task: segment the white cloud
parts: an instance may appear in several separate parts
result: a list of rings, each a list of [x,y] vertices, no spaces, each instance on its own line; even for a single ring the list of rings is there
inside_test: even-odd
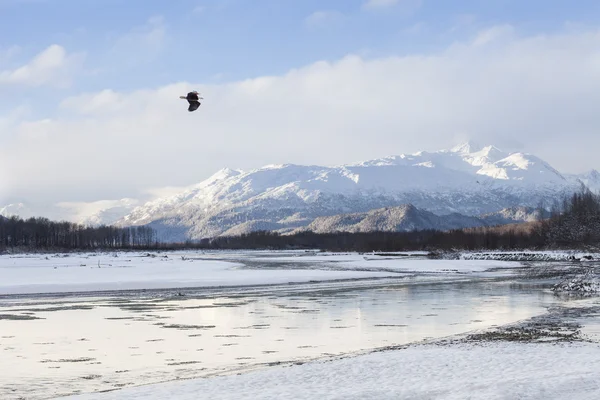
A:
[[[31,111],[28,107],[24,106],[20,106],[10,110],[5,114],[0,116],[0,140],[4,138],[4,136],[8,134],[9,131],[13,129],[25,118],[31,116]]]
[[[31,142],[44,142],[51,138],[49,133],[49,129],[53,124],[53,120],[49,119],[42,119],[44,120],[28,121],[22,122],[18,127],[18,136],[26,141]]]
[[[123,95],[112,90],[108,89],[98,93],[86,94],[68,98],[62,101],[59,106],[64,109],[76,110],[82,114],[87,114],[103,112],[117,111],[122,107]]]
[[[36,87],[44,85],[51,85],[60,87],[69,85],[71,83],[72,75],[82,66],[84,54],[68,54],[66,50],[61,46],[55,44],[50,46],[36,56],[27,64],[12,70],[6,70],[0,71],[0,84],[15,84],[26,85]]]
[[[520,38],[513,34],[497,36],[489,32],[509,32],[504,28],[495,28],[436,54],[367,59],[351,55],[335,62],[320,62],[290,71],[283,76],[271,76],[221,84],[203,85],[197,82],[182,82],[162,87],[129,92],[103,91],[65,99],[58,114],[47,120],[22,123],[10,128],[14,139],[0,146],[0,170],[10,170],[9,193],[15,196],[52,196],[57,200],[77,201],[84,194],[89,198],[113,198],[132,197],[152,187],[184,186],[203,180],[222,167],[247,169],[273,163],[336,164],[420,150],[434,150],[453,146],[460,137],[501,146],[517,143],[566,172],[599,167],[597,153],[600,143],[600,112],[600,31],[581,32]],[[195,113],[187,113],[187,102],[177,98],[192,89],[198,89],[206,99]]]

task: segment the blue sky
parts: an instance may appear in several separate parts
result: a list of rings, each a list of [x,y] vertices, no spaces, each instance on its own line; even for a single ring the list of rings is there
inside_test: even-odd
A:
[[[518,28],[522,33],[551,32],[562,28],[566,22],[595,23],[600,16],[600,3],[596,1],[538,0],[458,0],[400,0],[393,4],[370,10],[364,8],[365,0],[221,0],[209,1],[187,0],[166,1],[160,0],[0,0],[0,48],[6,50],[18,45],[19,50],[10,60],[9,66],[22,64],[51,44],[58,43],[70,52],[86,52],[86,69],[104,71],[78,80],[71,90],[78,91],[97,90],[108,87],[120,90],[130,90],[142,86],[154,86],[180,80],[210,81],[243,79],[258,76],[276,74],[320,60],[335,60],[349,53],[359,53],[367,57],[428,51],[446,46],[487,26],[508,23]],[[116,41],[131,34],[146,34],[154,28],[147,22],[152,18],[163,18],[159,25],[165,29],[161,50],[136,48],[136,41],[115,51]],[[129,64],[121,59],[129,57],[133,59]]]
[[[538,155],[563,172],[580,172],[599,167],[594,149],[599,143],[600,114],[596,110],[600,97],[600,1],[532,0],[212,0],[0,0],[0,199],[32,197],[82,201],[98,198],[134,197],[153,188],[187,185],[201,181],[222,167],[249,169],[272,163],[338,164],[409,152],[447,148],[464,139],[525,150]],[[199,112],[189,116],[177,96],[198,88],[207,98]],[[126,174],[103,167],[119,157],[147,172]],[[7,172],[16,161],[22,168]],[[329,150],[342,141],[346,147]]]

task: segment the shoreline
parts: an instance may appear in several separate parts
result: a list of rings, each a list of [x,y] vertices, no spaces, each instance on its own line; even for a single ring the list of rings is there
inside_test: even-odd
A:
[[[117,399],[124,395],[131,399],[152,398],[151,393],[168,387],[175,392],[170,398],[181,400],[192,400],[197,393],[190,394],[189,388],[184,389],[181,394],[176,394],[178,386],[193,386],[197,384],[210,387],[210,383],[225,380],[233,384],[235,377],[247,378],[246,381],[258,380],[258,377],[279,376],[287,370],[313,369],[319,367],[321,372],[334,369],[339,364],[358,364],[377,355],[391,358],[395,356],[401,357],[402,351],[423,352],[439,349],[445,349],[471,352],[485,350],[498,350],[508,357],[516,355],[530,346],[544,346],[546,351],[554,345],[558,349],[571,348],[576,349],[580,348],[586,351],[596,350],[600,353],[600,335],[594,340],[586,338],[582,335],[580,329],[583,324],[568,322],[569,318],[585,318],[590,315],[598,315],[600,311],[600,302],[596,305],[583,308],[558,307],[543,314],[497,327],[483,330],[475,330],[449,336],[394,346],[387,346],[333,356],[317,358],[306,361],[293,361],[262,365],[257,365],[207,376],[165,380],[165,381],[118,389],[107,390],[100,393],[93,393],[55,398],[69,400],[102,400]],[[489,394],[463,393],[470,398],[489,398]],[[230,398],[242,395],[252,395],[258,399],[262,397],[255,392],[251,394],[237,392]],[[590,372],[595,371],[595,376],[600,377],[600,370],[590,365]],[[230,399],[226,391],[221,390],[216,393]],[[265,384],[265,390],[269,391],[274,385]],[[312,398],[300,395],[296,398]],[[600,380],[598,384],[597,389],[600,390]],[[573,392],[573,387],[566,390]],[[595,398],[593,393],[589,398]],[[325,392],[318,395],[324,396]]]

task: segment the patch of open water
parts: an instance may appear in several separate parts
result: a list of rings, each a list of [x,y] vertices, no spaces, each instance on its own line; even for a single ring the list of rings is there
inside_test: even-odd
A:
[[[290,361],[303,362],[312,359],[411,343],[510,323],[544,313],[547,307],[566,302],[532,284],[472,281],[441,284],[395,285],[373,289],[361,288],[337,292],[331,291],[274,292],[270,295],[224,296],[209,298],[113,297],[70,299],[67,305],[57,299],[47,302],[34,299],[0,307],[0,399],[41,399],[171,380],[204,376]]]

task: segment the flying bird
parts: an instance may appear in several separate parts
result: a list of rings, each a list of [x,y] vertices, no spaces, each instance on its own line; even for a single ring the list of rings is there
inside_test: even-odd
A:
[[[192,91],[187,94],[187,96],[180,96],[181,99],[185,99],[187,100],[189,104],[188,111],[192,112],[197,110],[201,104],[199,100],[204,98],[200,97],[198,92],[196,91]]]

